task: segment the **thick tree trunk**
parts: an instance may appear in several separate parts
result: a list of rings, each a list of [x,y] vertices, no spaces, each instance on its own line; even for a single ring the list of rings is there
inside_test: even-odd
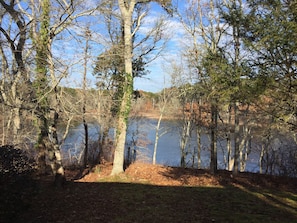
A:
[[[124,171],[124,162],[125,144],[126,140],[127,124],[127,120],[130,109],[130,98],[132,93],[128,92],[125,92],[122,100],[119,117],[118,118],[116,138],[116,145],[115,149],[113,166],[112,173],[110,174],[114,175],[118,174]]]
[[[128,118],[130,111],[131,99],[133,91],[133,86],[132,63],[132,56],[133,58],[132,51],[133,50],[132,43],[132,16],[134,9],[136,3],[135,0],[131,0],[130,3],[126,3],[126,1],[122,0],[118,0],[119,7],[121,12],[124,29],[124,55],[125,67],[123,88],[123,95],[120,107],[118,112],[117,135],[113,167],[112,171],[112,175],[118,174],[124,171],[124,159],[126,136]]]
[[[47,146],[49,145],[48,138],[47,119],[43,116],[39,118],[39,121],[42,123],[39,123],[40,129],[40,130],[37,143],[38,159],[38,168],[39,174],[43,175],[46,174],[46,156]]]
[[[122,117],[121,116],[118,120],[117,130],[118,128],[117,134],[116,149],[115,147],[113,166],[112,172],[111,174],[113,175],[118,174],[124,171],[123,166],[124,168],[124,154],[125,150],[126,134],[126,127],[127,129],[126,120]]]
[[[62,158],[61,154],[60,149],[57,132],[56,125],[57,125],[58,115],[59,114],[55,113],[54,118],[54,123],[51,127],[51,138],[50,136],[51,142],[52,142],[50,147],[48,148],[53,148],[52,155],[48,158],[50,158],[52,171],[55,177],[55,185],[59,187],[63,185],[66,180],[65,178],[64,169],[62,163]]]
[[[49,38],[49,18],[50,4],[49,0],[44,0],[41,5],[42,13],[40,17],[40,21],[36,20],[32,29],[36,31],[38,26],[40,26],[39,29],[40,29],[38,33],[36,32],[32,33],[33,38],[32,39],[36,52],[35,61],[36,59],[36,77],[34,81],[33,86],[35,88],[35,92],[37,104],[36,113],[37,119],[39,120],[39,124],[40,132],[38,136],[37,146],[38,152],[38,160],[39,170],[41,174],[46,174],[46,152],[49,148],[51,143],[49,137],[49,119],[48,121],[49,113],[49,101],[46,95],[46,90],[48,86],[48,81],[47,76],[48,72]],[[51,155],[51,152],[48,154]],[[39,24],[36,22],[40,22]]]
[[[20,109],[17,104],[17,107],[12,109],[13,119],[13,144],[18,144],[19,142],[19,132],[21,128],[21,113]]]

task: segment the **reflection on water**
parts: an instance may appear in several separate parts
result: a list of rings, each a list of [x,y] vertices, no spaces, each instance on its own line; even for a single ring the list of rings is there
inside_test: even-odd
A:
[[[149,119],[140,119],[136,120],[130,120],[127,133],[126,143],[126,147],[132,147],[136,149],[137,153],[137,159],[152,162],[153,151],[154,147],[157,120]],[[156,160],[157,164],[161,164],[175,166],[179,166],[181,156],[179,140],[180,140],[179,126],[177,122],[164,120],[162,122],[160,132],[165,131],[168,133],[159,138]],[[70,157],[71,155],[73,159],[80,159],[84,141],[84,132],[83,125],[81,124],[69,130],[69,134],[62,147],[62,151]],[[192,166],[197,167],[197,142],[196,133],[192,131],[191,138],[188,144],[187,166]],[[210,140],[208,134],[202,134],[201,139],[202,146],[201,157],[202,164],[200,165],[204,168],[208,168],[210,161]],[[217,144],[218,148],[218,168],[225,169],[224,155],[226,155],[226,140],[222,139],[219,139]],[[258,171],[258,155],[250,153],[246,168],[247,171],[256,172]],[[90,141],[97,141],[100,131],[100,127],[95,124],[89,124],[89,133]],[[113,132],[111,129],[110,133],[110,137],[113,138]]]

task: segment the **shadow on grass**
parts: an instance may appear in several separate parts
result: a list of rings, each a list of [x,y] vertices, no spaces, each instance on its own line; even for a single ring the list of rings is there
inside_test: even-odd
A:
[[[167,186],[157,186],[145,184],[123,183],[88,183],[68,182],[63,189],[55,189],[50,182],[43,181],[17,181],[10,185],[0,184],[1,191],[0,220],[2,222],[87,222],[183,222],[273,222],[297,222],[297,213],[281,204],[278,206],[271,204],[257,195],[234,186],[227,185],[223,187],[189,187]]]
[[[209,198],[205,197],[203,198],[209,200],[205,206],[209,208],[211,216],[218,216],[213,219],[220,219],[219,222],[297,222],[297,179],[295,178],[266,175],[254,173],[244,172],[234,176],[233,176],[231,171],[219,170],[214,176],[207,170],[202,170],[182,168],[173,168],[161,174],[171,179],[179,181],[182,184],[187,184],[189,179],[191,180],[196,179],[196,184],[202,181],[202,183],[209,182],[210,186],[216,185],[218,187],[222,187],[222,189],[208,188],[208,195],[213,192],[217,194]],[[209,204],[216,204],[210,208]],[[224,207],[222,212],[219,206]]]

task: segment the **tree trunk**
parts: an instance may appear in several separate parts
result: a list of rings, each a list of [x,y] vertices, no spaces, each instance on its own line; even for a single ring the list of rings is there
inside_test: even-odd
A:
[[[61,106],[61,103],[58,96],[58,91],[57,87],[58,83],[55,77],[54,63],[53,61],[52,54],[49,54],[48,57],[50,68],[50,72],[52,80],[52,82],[54,86],[54,95],[52,103],[54,112],[53,117],[53,123],[51,126],[51,131],[52,137],[48,136],[52,141],[54,155],[53,160],[54,166],[52,166],[52,171],[55,177],[55,184],[58,188],[59,187],[63,186],[66,180],[65,176],[64,169],[62,162],[62,157],[60,149],[60,144],[58,139],[57,128],[59,117],[59,116],[58,112]],[[70,120],[69,119],[65,133],[66,134],[68,130],[70,122]],[[65,135],[62,140],[66,138],[66,135]],[[49,46],[50,48],[51,44],[50,42]]]
[[[231,138],[231,133],[232,117],[231,112],[232,110],[232,106],[231,103],[228,107],[228,124],[227,129],[228,127],[227,134],[227,170],[231,171],[233,167],[232,157],[232,153]]]
[[[114,175],[118,174],[124,171],[124,161],[125,145],[126,139],[127,121],[127,117],[124,116],[126,115],[120,114],[119,115],[117,126],[117,133],[116,145],[115,149],[113,166],[112,173],[110,174]],[[123,99],[121,106],[121,111],[125,110],[129,105],[125,104],[127,103],[129,99]],[[126,93],[124,96],[126,95],[126,97],[127,97]]]
[[[198,120],[196,129],[197,143],[197,168],[200,169],[201,167],[201,149],[202,145],[201,138],[202,128],[201,130],[202,126],[202,100],[203,99],[199,98],[199,105],[198,103],[199,109]]]
[[[216,134],[217,126],[217,110],[216,106],[212,104],[211,107],[211,154],[210,171],[213,175],[214,174],[217,172],[217,132]]]
[[[106,161],[111,162],[111,160],[109,159],[107,159],[106,152],[107,144],[107,139],[109,131],[109,127],[108,129],[104,124],[101,124],[100,129],[99,146],[99,155],[98,153],[99,162],[102,163],[106,160]],[[109,154],[107,155],[113,155],[110,153],[114,152],[110,150],[111,151],[107,151]]]
[[[199,126],[198,125],[196,130],[197,140],[197,168],[200,169],[201,167],[201,127]]]
[[[39,33],[33,33],[33,42],[36,50],[36,54],[35,58],[36,62],[36,78],[34,81],[33,85],[35,89],[37,104],[36,115],[39,121],[39,126],[40,130],[38,138],[37,146],[38,150],[38,161],[41,175],[45,173],[46,167],[45,154],[48,146],[50,146],[49,139],[49,125],[48,121],[49,113],[49,106],[48,99],[45,92],[47,88],[48,84],[47,73],[48,75],[48,66],[49,44],[49,19],[50,4],[49,0],[44,0],[41,5],[42,13],[40,19],[40,27]],[[37,27],[38,27],[37,20],[35,26],[32,30],[38,30]]]
[[[59,187],[63,186],[64,182],[66,181],[65,177],[64,170],[62,163],[62,158],[61,154],[60,149],[57,132],[57,127],[56,129],[58,118],[58,113],[55,112],[54,117],[54,123],[51,127],[51,136],[50,138],[52,142],[53,152],[51,160],[50,158],[51,163],[52,171],[55,177],[55,185]]]
[[[84,157],[83,155],[84,159],[83,164],[84,168],[86,168],[88,163],[88,137],[89,139],[88,130],[88,125],[85,119],[85,116],[83,119],[84,130],[85,132],[85,144],[84,153]]]
[[[191,120],[186,120],[183,125],[183,127],[181,139],[180,145],[181,155],[181,161],[180,163],[181,167],[186,167],[186,163],[187,149],[188,141],[190,137],[191,123],[192,125]]]
[[[153,155],[153,165],[157,164],[156,163],[156,157],[158,144],[159,138],[159,133],[161,121],[162,119],[163,114],[162,111],[159,117],[156,129],[155,140]]]
[[[259,173],[262,174],[263,172],[263,160],[265,152],[265,145],[262,144],[261,146],[261,150],[259,158]]]
[[[240,150],[239,146],[240,142],[240,138],[239,130],[240,132],[239,121],[238,107],[237,102],[234,102],[234,136],[234,163],[233,174],[238,174],[239,166],[239,154]]]
[[[235,140],[234,147],[234,165],[233,174],[237,174],[239,170],[239,165],[240,165],[239,161],[240,151],[240,138],[239,140],[240,135],[239,131],[240,131],[239,121],[238,106],[238,97],[235,92],[233,99],[234,101],[234,124],[235,122],[234,131],[234,136]],[[239,67],[240,65],[240,24],[236,21],[234,21],[233,28],[233,32],[234,52],[234,62],[233,68],[234,76],[236,83],[236,85],[239,89],[240,77],[241,75]],[[236,1],[232,1],[233,8],[237,10],[237,9],[242,10],[242,1],[240,0],[238,2],[239,6],[236,5]]]
[[[47,126],[47,119],[43,116],[42,115],[39,119],[39,122],[40,130],[37,143],[38,159],[38,166],[39,174],[43,175],[46,174],[46,157],[47,145],[49,145],[48,141],[47,143],[48,135],[48,130],[46,126]]]
[[[120,106],[118,113],[117,130],[117,136],[115,149],[114,160],[113,164],[112,175],[118,174],[124,171],[123,167],[124,165],[124,158],[126,137],[127,125],[129,113],[130,113],[131,99],[133,91],[133,85],[132,62],[132,57],[133,57],[132,53],[133,49],[132,42],[132,17],[134,9],[136,3],[135,0],[131,0],[130,3],[126,3],[126,1],[122,0],[118,0],[118,2],[121,13],[124,29],[124,57],[125,69],[124,74],[123,93]]]
[[[250,129],[247,125],[247,123],[245,123],[243,127],[243,136],[240,143],[240,170],[241,172],[245,171],[246,166],[246,162],[249,154],[250,152]]]
[[[21,128],[21,112],[18,104],[17,107],[12,109],[13,117],[13,144],[18,144],[19,142],[19,131]]]
[[[84,53],[84,63],[83,82],[83,99],[82,112],[82,116],[85,134],[85,140],[84,157],[83,155],[84,159],[83,165],[85,169],[86,168],[88,163],[88,143],[89,145],[88,138],[89,138],[88,131],[88,125],[86,119],[86,102],[87,96],[86,98],[87,84],[87,73],[88,57],[88,53],[89,41],[91,34],[89,29],[87,27],[86,33],[85,31],[86,39],[86,43]]]

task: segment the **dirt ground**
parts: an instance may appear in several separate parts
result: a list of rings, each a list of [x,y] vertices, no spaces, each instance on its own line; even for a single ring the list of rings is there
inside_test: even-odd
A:
[[[297,221],[296,209],[293,215],[289,212],[271,206],[263,218],[263,211],[267,210],[267,203],[253,196],[249,202],[251,195],[243,190],[255,191],[260,190],[283,191],[287,193],[292,193],[292,200],[296,200],[297,188],[297,179],[293,178],[278,177],[248,173],[241,173],[237,176],[233,176],[231,172],[220,170],[216,175],[212,175],[206,170],[188,169],[141,163],[134,163],[127,168],[124,173],[117,176],[110,176],[112,164],[99,165],[82,172],[75,170],[66,170],[67,184],[62,188],[54,188],[50,177],[31,180],[24,178],[16,178],[12,181],[0,182],[1,199],[0,208],[0,222],[84,222],[215,222],[209,211],[205,206],[219,199],[222,204],[231,205],[228,210],[231,214],[239,208],[232,205],[242,198],[229,198],[229,193],[238,193],[246,199],[245,203],[249,208],[260,203],[263,210],[256,208],[246,216],[254,216],[254,211],[259,219],[265,220],[255,221],[254,217],[250,220],[241,214],[239,219],[222,221],[217,222],[240,222],[244,219],[249,222],[273,222],[291,222]],[[225,215],[218,212],[219,217]],[[205,199],[204,203],[200,201],[201,199]]]

